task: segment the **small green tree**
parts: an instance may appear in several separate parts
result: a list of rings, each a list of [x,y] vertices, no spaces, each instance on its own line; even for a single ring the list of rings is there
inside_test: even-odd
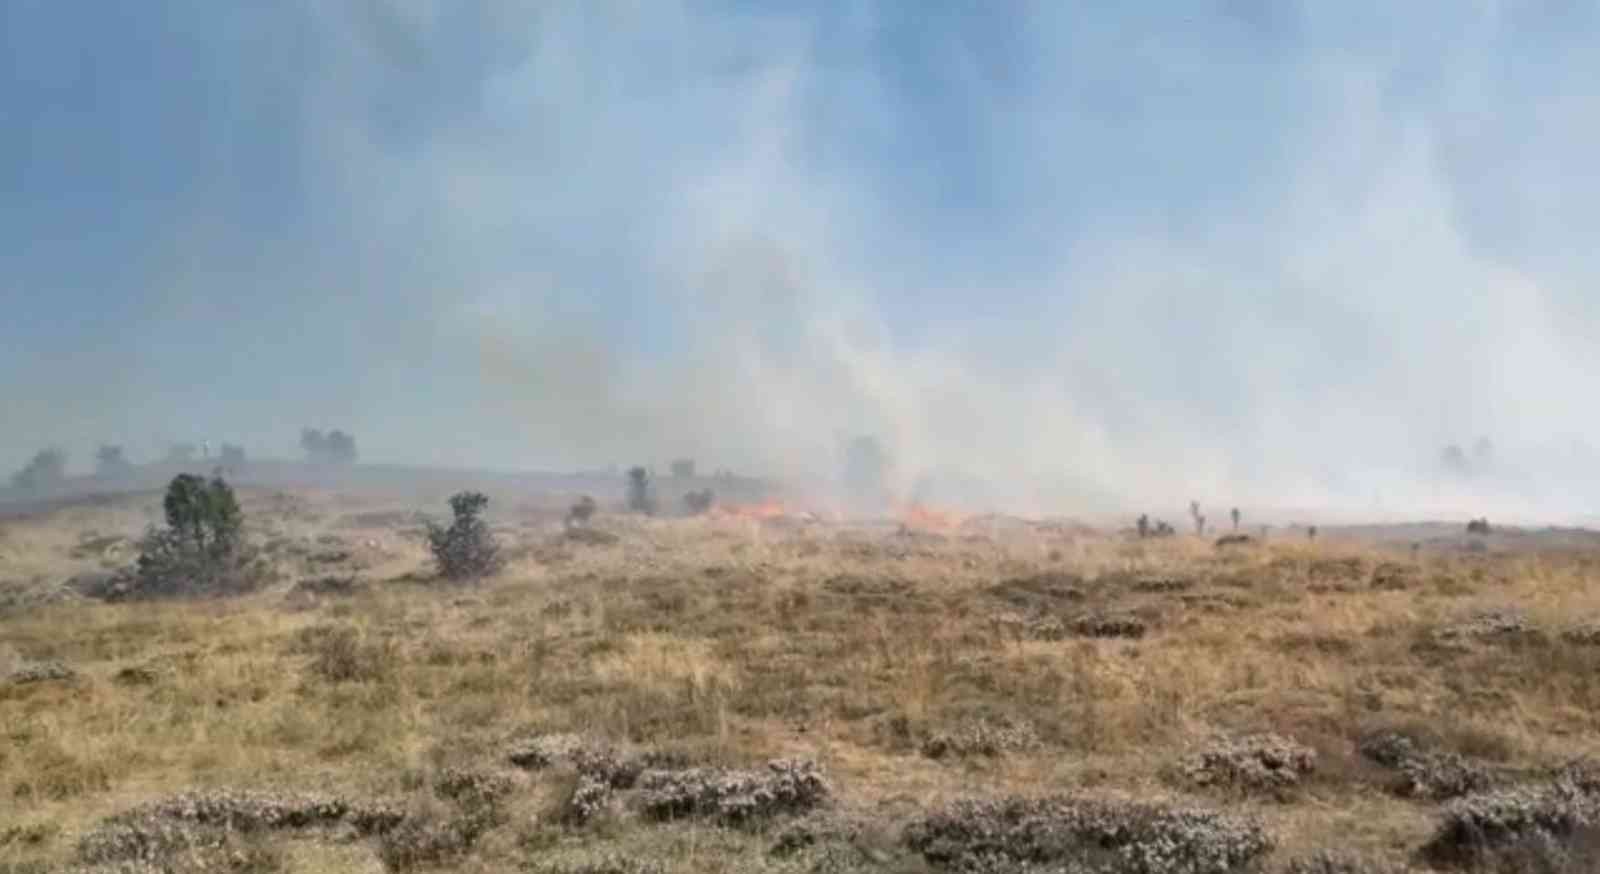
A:
[[[653,515],[656,510],[656,502],[648,470],[641,466],[636,466],[629,470],[628,475],[627,501],[629,509],[635,512]]]
[[[208,480],[192,474],[179,474],[169,484],[163,503],[166,527],[149,530],[143,539],[133,581],[126,594],[132,597],[233,594],[254,588],[264,576],[251,562],[243,537],[243,514],[233,490],[219,474]]]
[[[582,495],[569,509],[565,522],[568,527],[586,527],[597,510],[597,505],[593,498],[587,495]]]
[[[428,522],[428,541],[442,577],[455,581],[476,579],[496,573],[503,565],[498,545],[482,515],[489,502],[488,496],[475,492],[460,492],[449,499],[454,519],[448,529]]]
[[[242,531],[242,513],[232,488],[218,475],[209,481],[193,474],[179,474],[169,485],[163,504],[167,526],[202,552],[217,555],[231,553],[238,545]]]
[[[690,515],[699,515],[708,512],[711,508],[715,500],[714,492],[708,489],[687,492],[683,498],[686,509]]]

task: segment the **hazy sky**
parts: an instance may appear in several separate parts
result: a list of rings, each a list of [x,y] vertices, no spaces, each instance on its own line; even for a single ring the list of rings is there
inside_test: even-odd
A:
[[[368,460],[547,469],[698,457],[702,465],[787,474],[833,474],[844,437],[872,432],[892,450],[904,488],[928,471],[1008,502],[1058,506],[1192,496],[1211,502],[1404,504],[1487,485],[1437,482],[1439,448],[1492,439],[1498,490],[1567,514],[1600,499],[1600,396],[1600,2],[1578,0],[1362,2],[717,2],[608,0],[101,0],[5,0],[0,26],[0,469],[59,443],[82,469],[99,441],[124,442],[137,461],[175,439],[241,442],[257,454],[292,455],[302,425],[350,429]]]

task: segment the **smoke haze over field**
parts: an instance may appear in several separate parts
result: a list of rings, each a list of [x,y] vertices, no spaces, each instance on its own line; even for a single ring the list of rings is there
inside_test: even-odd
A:
[[[0,241],[0,469],[15,470],[40,446],[62,444],[82,470],[102,440],[148,459],[168,440],[230,440],[261,454],[292,455],[302,425],[354,432],[366,461],[561,470],[694,456],[702,465],[798,477],[834,477],[848,437],[875,434],[893,458],[899,489],[937,500],[1065,512],[1163,502],[1176,522],[1190,496],[1212,505],[1450,509],[1574,518],[1600,498],[1600,408],[1592,394],[1600,356],[1600,4],[1578,0],[1390,3],[1215,0],[1164,13],[1085,3],[703,2],[664,0],[302,0],[244,3],[13,1],[0,6]],[[1495,457],[1469,477],[1443,471],[1440,450],[1490,438]]]

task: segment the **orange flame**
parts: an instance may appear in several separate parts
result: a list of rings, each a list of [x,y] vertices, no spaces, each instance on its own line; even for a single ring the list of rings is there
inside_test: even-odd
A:
[[[725,517],[758,520],[765,520],[785,517],[791,515],[788,509],[780,502],[773,500],[770,500],[755,504],[735,505],[721,505],[716,508],[715,513],[720,516]]]
[[[958,513],[936,509],[917,504],[911,504],[900,513],[902,523],[909,527],[946,530],[958,527],[964,517]]]

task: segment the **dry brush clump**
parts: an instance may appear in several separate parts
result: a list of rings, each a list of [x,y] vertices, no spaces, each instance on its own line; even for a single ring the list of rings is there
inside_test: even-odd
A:
[[[395,826],[381,833],[378,838],[377,854],[386,869],[392,872],[402,872],[421,867],[435,867],[450,863],[473,848],[484,834],[501,822],[497,811],[491,807],[469,807],[463,810],[436,805],[415,805]]]
[[[1557,780],[1548,785],[1523,786],[1466,796],[1447,804],[1435,832],[1422,849],[1423,856],[1434,864],[1480,871],[1547,871],[1563,874],[1597,870],[1600,865],[1600,797],[1566,780]]]
[[[957,801],[914,822],[906,830],[906,844],[934,865],[957,871],[1060,871],[1087,874],[1233,874],[1245,871],[1272,848],[1273,842],[1261,824],[1252,819],[1197,807],[1071,796]]]
[[[349,597],[367,591],[370,587],[355,574],[347,575],[328,575],[300,580],[293,586],[292,593],[303,596]]]
[[[1324,850],[1292,858],[1274,870],[1276,874],[1409,874],[1416,869],[1408,865],[1349,852]]]
[[[1246,793],[1266,792],[1281,796],[1297,786],[1315,770],[1317,756],[1315,751],[1290,739],[1271,733],[1262,733],[1235,737],[1219,738],[1180,762],[1179,769],[1185,782],[1198,787],[1226,789]]]
[[[948,732],[935,732],[922,743],[921,752],[926,757],[932,759],[979,757],[994,758],[1013,753],[1036,749],[1040,744],[1040,739],[1031,724],[1015,720],[977,720]]]
[[[1398,779],[1392,788],[1400,796],[1442,801],[1484,791],[1492,787],[1496,780],[1489,769],[1454,752],[1425,749],[1417,739],[1398,731],[1387,730],[1373,733],[1361,739],[1357,748],[1367,758],[1398,773]]]
[[[362,834],[380,834],[398,826],[404,817],[398,810],[383,804],[356,804],[332,794],[224,791],[187,793],[156,801],[110,817],[83,835],[78,842],[77,855],[80,862],[93,865],[132,863],[157,865],[190,853],[224,851],[238,843],[240,837],[270,832],[347,825]]]
[[[597,757],[603,755],[604,746],[582,735],[574,733],[537,733],[511,743],[506,758],[512,765],[527,770],[540,770],[564,763],[575,763],[580,758]]]
[[[646,818],[658,821],[688,818],[710,819],[726,825],[746,824],[779,814],[799,814],[812,810],[830,797],[830,786],[815,763],[803,760],[780,759],[768,762],[764,769],[755,771],[703,768],[647,771],[639,778],[640,806]]]
[[[1487,641],[1527,637],[1537,634],[1537,630],[1525,615],[1514,609],[1496,609],[1478,612],[1441,628],[1437,632],[1438,638],[1445,641],[1478,640]]]
[[[10,671],[4,680],[13,685],[23,685],[54,681],[65,681],[75,679],[78,673],[65,663],[55,660],[36,662],[26,662]]]
[[[1068,625],[1071,631],[1078,636],[1093,638],[1119,638],[1136,639],[1144,637],[1148,630],[1148,624],[1143,618],[1127,613],[1103,612],[1092,612],[1073,619]]]
[[[603,850],[587,858],[574,861],[554,861],[542,859],[530,860],[523,869],[531,874],[665,874],[666,868],[661,862],[611,850]]]
[[[1575,625],[1563,630],[1561,636],[1562,640],[1570,644],[1578,646],[1600,646],[1600,622],[1593,621]]]
[[[443,769],[434,779],[434,791],[438,796],[468,808],[480,808],[491,807],[499,803],[516,790],[516,783],[509,775],[487,770],[451,767]]]
[[[302,631],[300,647],[311,656],[308,668],[312,674],[329,683],[372,682],[386,681],[393,677],[399,656],[392,642],[387,640],[371,640],[355,627],[339,625],[309,626]]]
[[[589,822],[610,809],[618,791],[632,789],[646,772],[674,765],[673,757],[652,751],[635,754],[575,733],[549,733],[532,735],[514,743],[506,757],[510,763],[523,770],[539,771],[557,767],[569,767],[575,772],[570,791],[561,806],[560,820],[570,825],[581,825]]]

